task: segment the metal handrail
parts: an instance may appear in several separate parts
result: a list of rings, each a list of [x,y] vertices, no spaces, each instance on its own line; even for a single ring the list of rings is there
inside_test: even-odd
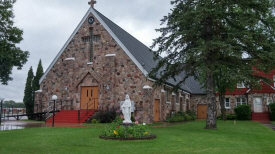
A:
[[[46,112],[45,116],[45,118],[46,116],[45,121],[50,118],[50,117],[54,114],[49,112],[53,112],[53,108],[54,104],[50,105],[48,108],[44,109],[44,112]],[[62,102],[61,100],[61,104],[58,105],[58,102],[56,102],[56,111],[58,111],[60,105],[60,109],[62,109]]]
[[[98,100],[98,98],[93,98],[91,99],[85,104],[81,106],[78,112],[78,119],[79,123],[81,118],[82,120],[83,115],[82,117],[79,116],[82,115],[83,112],[86,111],[86,113],[87,116],[89,110],[95,110],[95,100]],[[88,108],[92,105],[94,105],[94,109],[90,109]],[[85,109],[83,110],[82,111],[82,107],[86,107],[86,109],[85,111]],[[92,101],[93,99],[93,103]]]

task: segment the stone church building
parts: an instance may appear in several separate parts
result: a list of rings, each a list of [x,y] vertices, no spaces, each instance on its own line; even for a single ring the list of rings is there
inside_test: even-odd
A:
[[[97,110],[105,110],[113,108],[118,109],[120,102],[124,100],[126,94],[129,94],[131,100],[135,102],[136,110],[134,114],[139,117],[139,121],[149,123],[156,121],[164,121],[167,115],[180,110],[184,111],[190,108],[190,94],[205,94],[198,82],[191,77],[187,79],[185,85],[182,85],[179,91],[173,93],[169,90],[176,84],[174,80],[169,80],[165,85],[158,87],[153,87],[154,80],[147,77],[147,74],[158,64],[153,59],[153,53],[142,43],[95,9],[92,6],[87,12],[70,37],[50,65],[40,80],[40,90],[35,92],[35,97],[34,112],[43,112],[51,103],[51,99],[52,95],[57,95],[58,100],[62,102],[61,110],[79,110],[87,108]]]

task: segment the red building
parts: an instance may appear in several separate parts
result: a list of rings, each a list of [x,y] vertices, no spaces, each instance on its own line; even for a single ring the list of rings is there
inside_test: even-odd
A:
[[[274,101],[275,99],[275,83],[270,84],[260,80],[260,85],[261,85],[260,89],[251,89],[246,87],[242,84],[238,84],[236,89],[232,92],[226,91],[226,96],[224,101],[226,110],[227,110],[227,113],[234,113],[234,109],[237,105],[246,104],[247,104],[251,106],[252,116],[252,120],[262,120],[264,121],[269,119],[268,112],[268,105]],[[257,75],[271,79],[273,81],[275,81],[275,69],[268,74],[263,73],[265,72],[259,72]]]

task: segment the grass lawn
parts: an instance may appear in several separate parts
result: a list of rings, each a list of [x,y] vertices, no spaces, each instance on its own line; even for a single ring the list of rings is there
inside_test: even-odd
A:
[[[272,121],[271,124],[275,124],[275,121]]]
[[[124,141],[102,140],[97,137],[99,135],[103,128],[94,128],[90,127],[84,128],[31,128],[23,130],[13,130],[0,132],[0,153],[6,154],[13,153],[79,153],[140,153],[158,153],[156,154],[165,153],[275,153],[274,143],[275,135],[275,131],[266,127],[259,123],[247,121],[239,121],[235,124],[231,121],[218,121],[218,130],[207,130],[203,129],[205,125],[205,121],[196,121],[182,124],[177,124],[167,127],[152,127],[150,128],[153,133],[157,135],[157,139],[145,141]]]

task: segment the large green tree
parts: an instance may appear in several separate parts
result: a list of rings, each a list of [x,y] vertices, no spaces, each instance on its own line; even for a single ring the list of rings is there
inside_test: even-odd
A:
[[[22,38],[23,32],[23,31],[13,25],[14,23],[13,4],[17,1],[13,0],[1,0],[0,3],[0,56],[0,83],[6,85],[8,84],[8,81],[12,80],[11,73],[12,75],[12,70],[14,66],[18,68],[16,69],[21,69],[26,62],[27,62],[27,58],[29,57],[29,52],[27,51],[23,51],[18,47],[15,45],[19,43],[24,39]]]
[[[257,72],[262,71],[267,73],[274,68],[275,50],[275,44],[274,40],[275,36],[275,19],[273,11],[274,7],[274,0],[251,0],[247,1],[225,0],[173,0],[171,3],[173,7],[170,13],[161,20],[166,26],[157,30],[162,35],[155,39],[152,46],[157,48],[155,55],[159,60],[158,64],[149,75],[155,78],[159,73],[156,84],[160,84],[164,82],[169,78],[179,75],[184,71],[186,76],[182,78],[182,80],[177,83],[182,84],[187,76],[194,76],[202,83],[206,90],[208,107],[207,112],[206,129],[217,129],[216,118],[217,111],[216,102],[216,92],[218,83],[227,77],[230,83],[247,82],[256,84],[260,77]],[[167,52],[167,56],[161,59],[157,57],[163,52]],[[221,76],[219,76],[220,71],[224,71]]]
[[[34,76],[33,74],[33,70],[31,66],[30,69],[29,69],[27,78],[25,86],[24,95],[23,101],[26,107],[26,111],[27,115],[29,113],[33,113],[34,103],[33,96],[34,98],[33,93],[33,87],[32,85]]]
[[[43,74],[44,73],[43,70],[41,59],[40,59],[37,67],[36,74],[33,80],[33,90],[35,91],[40,89],[39,81]]]

